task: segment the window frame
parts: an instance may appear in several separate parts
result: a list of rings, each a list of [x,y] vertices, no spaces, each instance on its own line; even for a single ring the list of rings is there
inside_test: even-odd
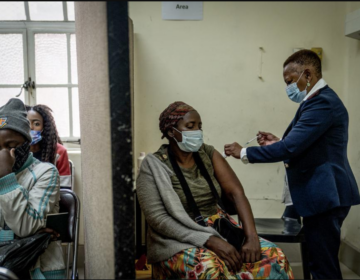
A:
[[[68,89],[69,107],[69,123],[70,137],[61,137],[61,141],[72,143],[80,142],[81,136],[77,137],[73,136],[73,121],[72,98],[72,88],[78,88],[78,84],[72,83],[71,70],[71,35],[75,33],[75,22],[73,21],[14,21],[0,21],[0,33],[4,34],[9,33],[22,33],[24,38],[23,42],[24,66],[24,82],[30,77],[36,83],[35,62],[35,34],[44,34],[48,33],[55,34],[66,34],[67,42],[68,83],[60,85],[58,84],[43,84],[39,86],[39,88],[50,87],[59,87]],[[36,103],[36,90],[39,85],[35,84],[35,88],[30,95],[28,91],[23,90],[24,98],[26,104],[35,105]],[[19,87],[19,92],[22,84],[17,85],[2,85],[1,88]],[[64,19],[67,20],[67,9],[63,7],[64,15]],[[67,6],[65,2],[63,2],[63,6]]]
[[[0,34],[22,34],[23,38],[23,53],[24,73],[23,82],[20,84],[1,84],[0,87],[3,88],[19,88],[19,93],[24,82],[28,79],[29,75],[28,56],[28,50],[27,45],[28,47],[27,38],[27,30],[21,26],[20,25],[14,26],[14,28],[9,27],[5,26],[3,27],[0,20]],[[30,103],[28,91],[26,94],[24,94],[24,99],[25,103]],[[23,89],[22,94],[26,91],[24,90]]]

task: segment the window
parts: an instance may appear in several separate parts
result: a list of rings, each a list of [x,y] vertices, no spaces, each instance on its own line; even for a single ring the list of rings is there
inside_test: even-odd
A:
[[[0,1],[0,21],[74,21],[74,1],[53,1],[49,2],[43,1]]]
[[[76,53],[76,45],[74,15],[74,2],[26,2],[0,2],[0,106],[6,103],[9,98],[17,96],[20,91],[20,87],[27,81],[34,82],[35,88],[29,86],[27,90],[22,90],[22,94],[18,98],[22,99],[28,105],[45,104],[52,109],[60,136],[65,141],[74,141],[80,138],[79,110]]]

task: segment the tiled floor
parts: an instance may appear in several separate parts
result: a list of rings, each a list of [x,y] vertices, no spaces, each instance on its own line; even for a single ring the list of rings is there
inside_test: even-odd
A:
[[[340,263],[341,271],[342,271],[343,279],[360,279],[360,276],[356,274],[347,267],[344,264]],[[295,279],[303,279],[302,264],[299,262],[293,262],[295,263],[291,263],[291,265],[294,275]]]
[[[85,279],[84,274],[84,268],[79,268],[78,271],[79,275],[79,279]]]
[[[343,276],[343,279],[360,279],[360,276],[356,274],[343,264],[341,262],[341,268]],[[301,262],[292,262],[291,265],[292,268],[294,273],[295,279],[303,279],[302,266]],[[137,275],[136,279],[151,279],[151,274],[149,275]],[[79,271],[79,279],[85,279],[84,276],[84,268],[79,268],[78,273]]]
[[[360,279],[360,276],[356,274],[346,266],[344,264],[340,263],[341,267],[342,275],[343,275],[343,279]]]
[[[295,279],[303,279],[302,264],[301,260],[300,245],[295,243],[296,244],[284,243],[277,243],[278,247],[280,247],[283,251],[287,258],[292,268],[294,275]],[[341,269],[343,275],[343,279],[360,279],[360,276],[356,274],[346,266],[344,264],[340,263]]]

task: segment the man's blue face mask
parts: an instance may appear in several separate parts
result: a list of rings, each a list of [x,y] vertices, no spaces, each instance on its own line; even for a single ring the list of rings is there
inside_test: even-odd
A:
[[[293,101],[297,103],[301,103],[301,102],[305,97],[307,94],[307,87],[302,91],[301,92],[297,85],[297,84],[304,72],[304,70],[297,81],[291,84],[286,87],[286,91],[289,98]]]

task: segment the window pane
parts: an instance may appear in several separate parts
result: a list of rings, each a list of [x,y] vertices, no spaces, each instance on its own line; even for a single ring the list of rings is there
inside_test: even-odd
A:
[[[69,107],[68,92],[68,88],[37,88],[36,93],[36,99],[37,104],[44,104],[48,106],[53,110],[53,114],[56,124],[58,132],[60,137],[69,137],[70,133],[69,124]]]
[[[71,34],[71,71],[72,82],[73,84],[77,84],[78,83],[77,68],[77,63],[76,46],[76,39],[75,34]]]
[[[17,2],[18,1],[10,2],[0,1],[0,19],[1,21],[12,20],[26,20],[26,17],[24,3],[23,1]]]
[[[15,96],[19,94],[20,90],[20,88],[0,88],[0,107],[1,107],[7,103],[11,98],[15,98]],[[21,96],[18,98],[24,102],[24,91]]]
[[[23,34],[0,34],[0,84],[24,84],[24,73],[23,40]]]
[[[79,107],[79,101],[78,88],[72,88],[72,100],[73,118],[73,136],[76,137],[80,137],[80,126]]]
[[[68,71],[66,34],[35,34],[35,57],[36,79],[37,84],[68,84]]]
[[[60,1],[48,2],[41,2],[29,1],[28,4],[29,2],[30,19],[33,21],[41,21],[46,20],[53,21],[64,20],[62,2]]]
[[[74,5],[74,2],[72,1],[67,1],[67,6],[68,16],[68,20],[71,21],[75,21]]]

